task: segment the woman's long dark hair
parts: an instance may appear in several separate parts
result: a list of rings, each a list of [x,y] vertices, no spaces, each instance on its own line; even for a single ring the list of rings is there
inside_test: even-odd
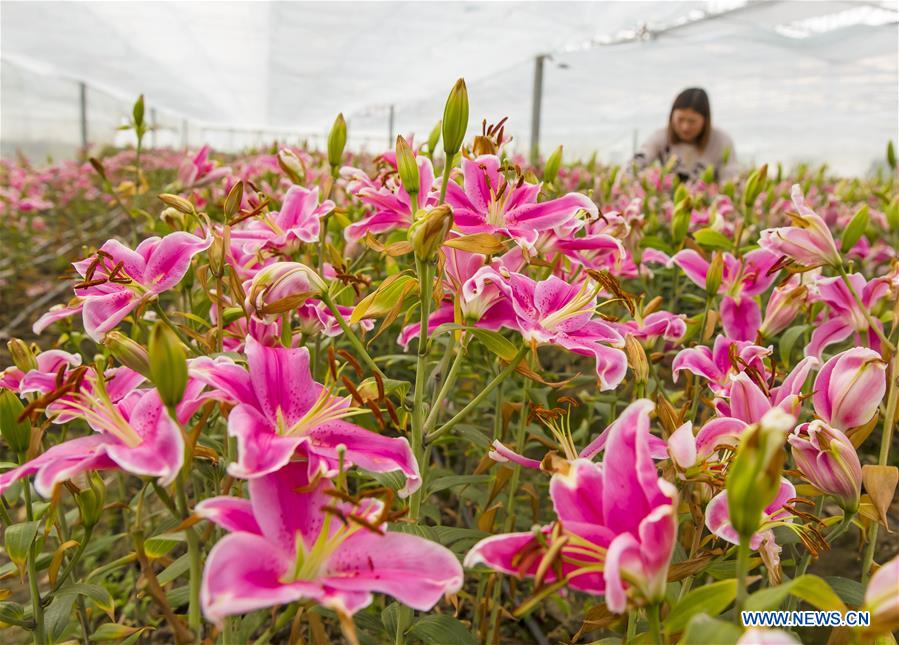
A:
[[[680,109],[691,109],[704,117],[704,126],[696,140],[696,144],[700,150],[704,150],[709,140],[712,130],[710,104],[707,93],[701,88],[694,88],[684,89],[675,99],[670,112],[668,126],[668,139],[670,144],[680,143],[681,139],[677,135],[673,126],[673,119],[674,111]]]

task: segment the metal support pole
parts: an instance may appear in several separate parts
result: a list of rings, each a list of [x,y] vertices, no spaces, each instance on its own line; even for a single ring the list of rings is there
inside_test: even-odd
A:
[[[395,144],[394,126],[395,114],[395,110],[394,105],[389,105],[388,130],[388,149],[392,149]]]
[[[546,55],[540,54],[535,59],[532,105],[530,155],[530,161],[532,165],[537,163],[539,152],[540,123],[542,104],[543,82],[543,74],[544,62]]]
[[[82,150],[86,155],[88,148],[88,135],[87,112],[87,88],[85,82],[79,82],[80,117],[80,124],[81,144]]]

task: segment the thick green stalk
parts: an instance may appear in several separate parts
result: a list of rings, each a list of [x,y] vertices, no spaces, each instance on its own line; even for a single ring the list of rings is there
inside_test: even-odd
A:
[[[27,553],[27,568],[34,623],[33,638],[36,645],[43,645],[46,641],[42,600],[38,586],[36,563],[35,543],[29,545]],[[29,521],[33,521],[33,511],[30,484],[27,480],[22,485],[26,508],[26,516]]]
[[[647,616],[649,624],[649,633],[651,641],[654,645],[661,645],[662,643],[661,637],[660,612],[660,606],[658,602],[655,602],[647,608]]]
[[[452,159],[446,158],[443,173],[443,178],[442,182],[440,195],[439,204],[443,204],[445,202],[445,198],[449,181],[450,175],[452,168]]]
[[[416,267],[419,278],[420,312],[420,325],[413,399],[411,439],[413,452],[421,471],[423,482],[426,478],[425,473],[428,465],[421,462],[424,451],[424,399],[425,385],[428,379],[427,367],[428,345],[428,325],[433,285],[433,267],[431,263],[416,259]],[[420,509],[422,491],[420,487],[412,496],[410,500],[410,516],[412,520],[417,521]]]
[[[448,372],[434,400],[424,425],[425,432],[431,431],[436,424],[441,406],[455,383],[465,355],[464,346],[458,346],[455,351],[455,356]]]
[[[345,335],[352,345],[361,359],[376,373],[383,378],[387,378],[383,372],[377,365],[351,327],[332,300],[329,295],[324,294],[320,297],[334,316]]]
[[[504,380],[516,369],[520,361],[528,350],[528,346],[524,345],[519,350],[506,367],[483,388],[467,405],[448,421],[441,426],[430,432],[426,436],[426,440],[430,442],[442,435],[461,421],[474,409]]]
[[[188,527],[185,532],[188,547],[189,563],[189,594],[188,625],[199,637],[201,624],[200,609],[200,595],[201,571],[199,538],[193,527]],[[183,480],[187,472],[186,468],[176,480],[177,497],[182,515],[185,519],[190,515]]]
[[[737,548],[736,573],[737,579],[737,588],[735,606],[735,620],[738,626],[742,626],[741,614],[747,597],[747,581],[749,566],[750,549],[749,546],[749,538],[741,536],[739,544]]]

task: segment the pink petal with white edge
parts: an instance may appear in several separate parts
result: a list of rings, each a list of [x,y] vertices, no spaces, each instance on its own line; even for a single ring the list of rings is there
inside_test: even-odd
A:
[[[252,504],[249,500],[228,496],[219,496],[203,500],[195,506],[194,513],[198,516],[208,520],[230,532],[242,532],[262,535],[262,531],[253,514]]]
[[[443,546],[420,537],[408,534],[389,532],[383,535],[362,529],[344,541],[326,563],[321,581],[326,587],[348,591],[372,591],[389,594],[404,604],[421,611],[430,610],[445,594],[458,592],[463,583],[463,569],[453,553]]]
[[[315,404],[322,386],[314,382],[309,367],[309,351],[305,347],[294,349],[264,346],[252,337],[247,337],[246,342],[246,351],[251,382],[259,403],[260,409],[269,421],[273,422],[277,419],[279,409],[289,427],[295,423]]]
[[[126,289],[103,295],[86,297],[82,311],[85,331],[94,341],[100,343],[105,334],[117,326],[139,304],[139,298],[135,293]]]
[[[158,294],[170,289],[180,282],[187,272],[194,255],[209,248],[212,241],[212,237],[201,238],[185,232],[175,232],[162,238],[147,260],[142,282],[153,293]]]
[[[237,478],[250,478],[259,477],[275,471],[287,464],[293,456],[298,446],[307,440],[303,437],[278,435],[269,420],[263,417],[258,410],[250,406],[242,404],[231,410],[228,419],[228,429],[229,435],[236,437],[238,445],[238,461],[228,465],[228,473]]]
[[[750,424],[760,422],[765,413],[773,407],[768,398],[750,378],[744,371],[731,378],[730,401],[730,412],[731,416]]]

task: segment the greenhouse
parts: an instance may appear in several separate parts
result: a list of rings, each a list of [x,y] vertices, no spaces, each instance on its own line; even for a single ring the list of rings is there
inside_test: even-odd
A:
[[[2,1],[0,9],[0,640],[11,643],[410,643],[887,644],[899,629],[899,254],[899,1],[302,2]]]

